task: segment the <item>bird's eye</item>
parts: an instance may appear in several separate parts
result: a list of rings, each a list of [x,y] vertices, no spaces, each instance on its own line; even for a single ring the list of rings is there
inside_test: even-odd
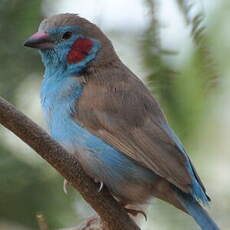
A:
[[[66,32],[65,32],[62,37],[64,40],[67,40],[71,38],[72,36],[72,32],[68,32],[70,31]]]

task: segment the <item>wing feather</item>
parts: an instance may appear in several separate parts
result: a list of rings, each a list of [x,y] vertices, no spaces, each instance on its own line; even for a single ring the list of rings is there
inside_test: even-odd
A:
[[[186,166],[189,160],[187,154],[181,151],[177,144],[165,129],[168,124],[158,104],[148,91],[141,81],[134,76],[130,76],[124,79],[122,78],[116,79],[113,74],[108,83],[108,79],[99,82],[95,80],[89,80],[85,86],[81,97],[77,104],[77,113],[74,115],[77,122],[118,150],[156,173],[185,192],[189,192],[189,187],[192,183],[192,179]]]

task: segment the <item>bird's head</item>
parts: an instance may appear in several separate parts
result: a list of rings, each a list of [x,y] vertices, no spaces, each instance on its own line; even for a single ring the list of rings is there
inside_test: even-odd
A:
[[[92,62],[95,60],[99,63],[107,62],[114,50],[110,42],[100,29],[95,25],[75,14],[58,14],[50,17],[42,21],[37,32],[25,41],[24,45],[30,47],[39,49],[42,56],[43,64],[44,62],[46,68],[55,68],[64,70],[70,74],[75,74],[80,72]]]

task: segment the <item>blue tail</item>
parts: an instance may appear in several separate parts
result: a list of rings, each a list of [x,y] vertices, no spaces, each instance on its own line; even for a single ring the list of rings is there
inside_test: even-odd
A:
[[[220,230],[218,226],[216,224],[211,218],[208,214],[201,206],[196,199],[195,199],[190,195],[177,190],[177,196],[179,200],[183,206],[187,211],[194,219],[201,228],[203,230]]]

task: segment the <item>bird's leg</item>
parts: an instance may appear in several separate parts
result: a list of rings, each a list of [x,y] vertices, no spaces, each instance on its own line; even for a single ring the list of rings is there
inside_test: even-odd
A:
[[[64,180],[63,185],[63,189],[65,194],[68,194],[67,187],[70,183],[65,179]]]

